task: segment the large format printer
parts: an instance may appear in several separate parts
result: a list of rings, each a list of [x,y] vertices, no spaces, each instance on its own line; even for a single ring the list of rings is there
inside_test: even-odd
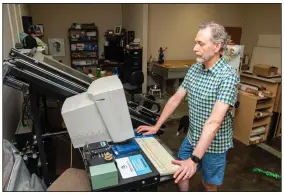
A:
[[[4,75],[3,84],[14,88],[30,94],[30,101],[33,118],[33,132],[34,132],[38,149],[41,168],[41,173],[47,186],[51,183],[51,179],[49,176],[47,162],[44,145],[42,141],[44,137],[52,134],[43,131],[43,125],[41,122],[40,115],[39,102],[42,97],[51,97],[58,100],[63,101],[67,98],[87,91],[88,88],[93,81],[93,79],[82,73],[51,58],[31,51],[31,52],[24,54],[19,50],[12,48],[9,54],[9,58],[4,61]],[[128,102],[128,106],[133,128],[135,128],[140,125],[154,125],[159,115],[158,112],[160,111],[159,104],[146,98],[142,94],[141,103]],[[154,111],[149,108],[143,106],[142,104],[147,101],[156,106]],[[163,129],[159,129],[158,134],[159,135],[163,133]],[[58,134],[62,132],[57,132],[54,134]]]

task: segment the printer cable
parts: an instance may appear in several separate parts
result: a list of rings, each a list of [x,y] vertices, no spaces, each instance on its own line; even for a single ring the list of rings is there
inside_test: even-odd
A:
[[[70,150],[71,155],[70,160],[70,168],[72,168],[72,159],[73,161],[72,156],[72,141],[70,144],[71,152]]]

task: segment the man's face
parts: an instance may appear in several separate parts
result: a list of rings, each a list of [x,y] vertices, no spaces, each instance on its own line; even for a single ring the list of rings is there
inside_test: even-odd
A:
[[[199,30],[196,36],[195,41],[195,45],[193,49],[193,50],[196,54],[197,57],[196,60],[199,63],[204,63],[210,59],[219,51],[220,47],[217,46],[221,43],[218,44],[218,45],[212,42],[211,39],[211,30],[210,28],[206,28],[206,29]]]

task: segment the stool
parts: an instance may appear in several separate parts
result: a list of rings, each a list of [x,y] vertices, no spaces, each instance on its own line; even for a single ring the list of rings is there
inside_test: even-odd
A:
[[[154,94],[154,92],[158,92],[160,96],[161,99],[161,89],[156,89],[150,88],[150,91],[153,96]]]
[[[72,168],[69,168],[58,177],[51,185],[47,190],[48,191],[91,191],[91,186],[88,174],[85,170]]]

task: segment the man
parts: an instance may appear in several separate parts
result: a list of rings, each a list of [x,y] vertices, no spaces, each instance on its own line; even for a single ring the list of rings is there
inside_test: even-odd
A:
[[[137,128],[137,133],[144,132],[144,135],[155,134],[161,126],[173,112],[187,94],[188,98],[189,114],[189,130],[179,150],[178,156],[180,160],[174,160],[173,163],[180,165],[173,176],[178,184],[180,191],[188,191],[189,187],[189,179],[195,174],[196,170],[202,168],[202,179],[201,183],[206,191],[217,191],[217,186],[221,185],[223,180],[226,163],[226,158],[227,150],[233,146],[231,109],[234,105],[237,99],[237,85],[239,82],[239,78],[233,67],[227,64],[221,56],[221,53],[226,46],[227,36],[224,27],[214,22],[200,24],[198,33],[195,39],[195,45],[193,49],[196,54],[196,62],[188,71],[183,82],[178,90],[168,101],[156,125],[152,127],[148,126],[141,126]]]

